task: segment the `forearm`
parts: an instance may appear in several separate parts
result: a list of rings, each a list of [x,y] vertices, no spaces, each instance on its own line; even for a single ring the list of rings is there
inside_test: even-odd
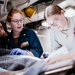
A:
[[[48,64],[54,63],[66,60],[70,59],[75,58],[75,51],[74,53],[64,54],[66,55],[59,56],[49,59],[46,60]]]

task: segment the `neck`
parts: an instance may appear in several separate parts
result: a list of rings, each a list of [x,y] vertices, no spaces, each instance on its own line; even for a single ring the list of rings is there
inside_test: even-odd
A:
[[[20,34],[21,33],[13,33],[13,37],[16,38],[18,38]]]
[[[68,20],[69,19],[65,18],[65,25],[62,31],[67,31],[68,29]]]

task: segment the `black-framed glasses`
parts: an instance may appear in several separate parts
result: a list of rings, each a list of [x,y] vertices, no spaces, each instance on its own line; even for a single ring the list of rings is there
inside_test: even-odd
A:
[[[23,18],[19,19],[20,20],[16,19],[17,20],[11,20],[11,22],[19,24],[17,23],[20,23],[18,22],[23,23]]]

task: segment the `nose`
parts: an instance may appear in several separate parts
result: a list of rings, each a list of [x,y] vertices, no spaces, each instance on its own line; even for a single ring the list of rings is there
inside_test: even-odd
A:
[[[22,20],[19,20],[17,21],[19,25],[20,24],[24,21]]]
[[[22,22],[18,21],[16,22],[19,24]]]
[[[17,24],[19,24],[19,25],[23,22],[18,21]]]
[[[51,24],[51,26],[56,27],[57,25],[57,20],[55,18]]]

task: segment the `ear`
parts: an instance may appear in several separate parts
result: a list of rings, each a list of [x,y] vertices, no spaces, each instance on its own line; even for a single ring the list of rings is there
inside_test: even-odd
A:
[[[61,14],[64,14],[66,12],[63,10],[61,10]]]

